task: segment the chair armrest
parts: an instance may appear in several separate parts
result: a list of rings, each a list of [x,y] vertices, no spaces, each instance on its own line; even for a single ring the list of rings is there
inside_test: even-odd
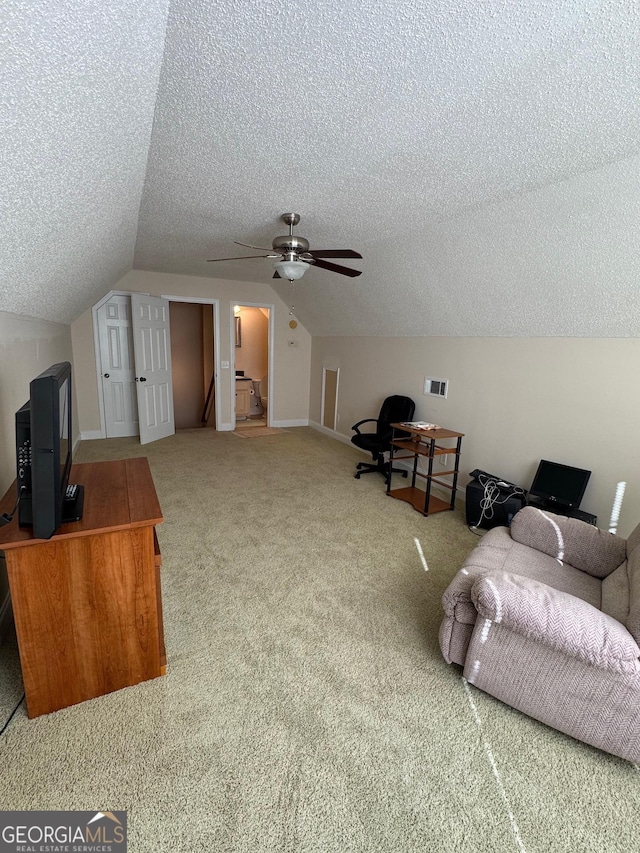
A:
[[[622,624],[581,599],[526,577],[496,571],[479,578],[472,587],[471,596],[480,616],[505,627],[526,638],[599,668],[623,674],[640,672],[640,649],[632,636]]]
[[[363,424],[372,422],[377,424],[378,420],[379,419],[374,419],[368,418],[370,419],[364,419],[358,422],[354,425],[352,426],[352,430],[357,431],[355,432],[360,433],[359,427]]]
[[[618,536],[599,529],[580,520],[562,516],[530,506],[522,509],[513,518],[510,530],[514,540],[542,552],[598,578],[606,577],[626,560],[626,540]]]

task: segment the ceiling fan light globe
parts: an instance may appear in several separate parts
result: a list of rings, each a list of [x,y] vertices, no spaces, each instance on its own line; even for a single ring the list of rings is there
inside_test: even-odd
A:
[[[280,277],[292,281],[301,279],[309,267],[309,264],[302,261],[279,261],[273,265]]]

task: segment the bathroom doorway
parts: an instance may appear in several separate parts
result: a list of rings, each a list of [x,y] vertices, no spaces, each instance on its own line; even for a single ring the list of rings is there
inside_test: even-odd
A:
[[[271,399],[269,391],[271,370],[271,319],[273,306],[250,303],[233,305],[232,330],[232,340],[235,345],[232,349],[234,356],[235,384],[234,392],[235,429],[249,429],[271,425]]]

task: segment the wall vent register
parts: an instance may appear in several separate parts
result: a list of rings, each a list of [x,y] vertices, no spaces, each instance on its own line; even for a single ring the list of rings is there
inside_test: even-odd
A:
[[[437,396],[443,398],[447,398],[448,388],[448,380],[444,379],[438,379],[429,377],[425,377],[424,384],[424,394],[427,395]]]

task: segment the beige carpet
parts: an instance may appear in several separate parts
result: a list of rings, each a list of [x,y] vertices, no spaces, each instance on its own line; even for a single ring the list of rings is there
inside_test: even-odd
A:
[[[386,497],[380,476],[352,477],[359,452],[307,428],[297,428],[274,440],[243,442],[228,433],[194,429],[142,449],[133,438],[84,443],[78,461],[148,454],[166,520],[160,528],[165,628],[169,667],[167,676],[29,722],[22,705],[0,741],[2,809],[127,809],[132,852],[324,853],[440,853],[444,851],[628,852],[640,849],[640,774],[633,765],[599,752],[539,724],[463,683],[459,670],[444,664],[437,645],[441,592],[475,542],[459,511],[423,518],[404,503]],[[16,651],[9,642],[0,651],[8,685]]]

